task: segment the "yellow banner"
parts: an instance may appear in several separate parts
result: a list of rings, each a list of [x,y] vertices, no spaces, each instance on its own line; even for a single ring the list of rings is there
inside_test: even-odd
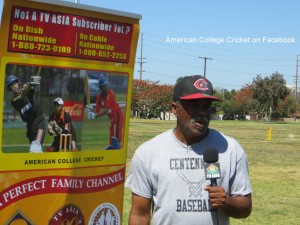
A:
[[[140,15],[59,1],[5,0],[1,22],[0,45],[0,82],[2,86],[0,94],[0,224],[70,224],[122,224],[122,213],[130,112],[131,96],[135,58],[139,32]]]

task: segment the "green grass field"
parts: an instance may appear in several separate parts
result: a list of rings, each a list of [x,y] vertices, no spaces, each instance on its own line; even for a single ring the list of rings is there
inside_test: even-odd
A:
[[[109,131],[110,121],[107,116],[103,116],[94,120],[84,120],[84,122],[73,122],[73,125],[76,131],[77,141],[77,148],[80,150],[94,150],[105,149],[109,144]],[[2,150],[5,153],[18,153],[25,152],[25,153],[29,151],[29,142],[26,136],[26,129],[25,124],[21,121],[13,121],[6,124],[8,125],[4,128],[3,127],[2,138],[3,143]],[[50,146],[53,141],[53,136],[51,136],[46,132],[43,146]],[[14,127],[13,126],[14,124],[18,124]]]
[[[300,207],[300,122],[280,123],[267,123],[244,121],[211,121],[210,127],[216,129],[225,134],[236,138],[241,144],[248,155],[250,175],[253,189],[253,208],[251,216],[246,219],[239,220],[235,219],[230,220],[232,225],[287,225],[300,225],[299,211]],[[142,143],[152,137],[162,132],[175,126],[175,121],[141,120],[131,118],[129,130],[129,139],[127,161],[127,171],[132,157],[136,148]],[[131,201],[131,192],[125,188],[123,218],[123,225],[127,224]],[[267,141],[267,135],[268,127],[272,127],[272,139]]]

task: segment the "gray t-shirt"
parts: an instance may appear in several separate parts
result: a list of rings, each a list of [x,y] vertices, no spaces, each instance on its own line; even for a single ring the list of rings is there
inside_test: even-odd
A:
[[[180,225],[184,224],[193,225],[210,225],[217,224],[216,216],[218,216],[218,225],[229,225],[229,217],[220,209],[216,212],[211,208],[208,193],[204,189],[205,186],[210,185],[210,181],[205,179],[203,156],[203,151],[208,148],[212,147],[217,149],[219,153],[219,158],[221,178],[217,180],[217,185],[224,187],[225,191],[232,195],[246,195],[252,192],[248,171],[248,162],[245,152],[237,141],[215,130],[210,129],[209,134],[204,140],[191,146],[188,146],[177,139],[173,134],[173,130],[169,130],[157,136],[141,145],[135,153],[132,159],[128,177],[125,184],[133,193],[153,200],[154,204],[153,209],[152,224],[159,225]]]

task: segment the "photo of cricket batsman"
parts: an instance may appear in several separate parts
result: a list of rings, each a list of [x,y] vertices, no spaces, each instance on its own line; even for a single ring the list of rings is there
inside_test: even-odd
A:
[[[6,89],[12,96],[11,100],[11,104],[16,111],[20,114],[22,121],[26,123],[26,135],[28,139],[30,144],[29,151],[31,153],[39,153],[43,152],[42,147],[46,129],[46,119],[43,111],[39,104],[36,100],[35,95],[39,92],[41,79],[41,76],[31,76],[29,81],[22,84],[20,80],[17,76],[13,75],[8,75],[6,79]]]
[[[106,150],[116,149],[120,149],[123,136],[123,132],[124,116],[121,108],[119,104],[116,99],[114,91],[110,88],[110,84],[106,76],[103,75],[102,74],[98,80],[98,85],[100,89],[99,93],[98,93],[96,98],[95,107],[89,104],[86,105],[86,109],[88,120],[92,120],[96,119],[100,117],[106,116],[110,119],[109,136],[109,144],[106,148]]]

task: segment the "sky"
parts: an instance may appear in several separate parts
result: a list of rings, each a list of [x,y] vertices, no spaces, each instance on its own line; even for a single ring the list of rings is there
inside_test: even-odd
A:
[[[238,90],[250,83],[259,75],[263,77],[269,77],[276,72],[282,74],[288,85],[295,87],[296,83],[296,69],[297,55],[300,55],[300,31],[299,26],[300,16],[299,12],[300,6],[300,1],[283,1],[279,0],[267,1],[256,0],[248,1],[233,0],[219,1],[187,0],[183,1],[133,0],[80,0],[79,4],[133,13],[141,15],[140,26],[140,35],[138,45],[134,75],[134,79],[140,79],[140,58],[143,58],[142,75],[143,80],[157,81],[161,84],[174,84],[180,76],[199,74],[204,76],[204,65],[206,60],[206,77],[212,82],[214,87],[219,89]],[[0,0],[0,14],[2,16],[3,0]],[[143,37],[142,56],[141,49],[142,35]],[[73,3],[76,1],[66,0]]]

